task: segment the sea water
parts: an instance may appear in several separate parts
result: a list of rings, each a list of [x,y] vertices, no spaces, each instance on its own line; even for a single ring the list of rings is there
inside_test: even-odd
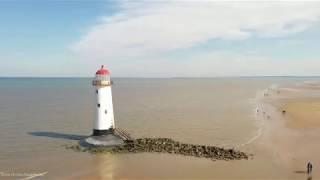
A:
[[[275,167],[271,160],[267,162],[265,157],[255,160],[235,162],[215,162],[205,159],[184,156],[152,153],[130,154],[102,154],[96,155],[71,151],[64,148],[64,145],[72,144],[92,133],[94,113],[94,89],[91,85],[91,78],[0,78],[0,173],[45,173],[44,178],[50,179],[63,178],[70,179],[89,178],[198,178],[247,177],[247,174],[254,174],[258,177],[264,175],[273,178],[272,173],[268,176],[268,171],[273,172]],[[254,142],[259,134],[260,123],[255,117],[257,93],[275,84],[281,84],[305,81],[311,78],[294,78],[278,77],[260,78],[255,78],[113,78],[114,83],[112,87],[116,126],[127,131],[134,137],[166,137],[188,143],[214,145],[225,147],[234,147],[254,154],[257,150],[250,144]],[[233,173],[229,173],[229,168],[233,168]],[[265,174],[261,174],[260,170],[267,171]],[[4,176],[0,178],[13,178]]]

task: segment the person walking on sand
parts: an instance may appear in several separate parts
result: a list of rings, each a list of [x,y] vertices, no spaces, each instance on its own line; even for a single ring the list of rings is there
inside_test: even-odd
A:
[[[308,162],[307,167],[307,173],[310,175],[312,173],[312,169],[313,167],[311,163],[312,162]]]

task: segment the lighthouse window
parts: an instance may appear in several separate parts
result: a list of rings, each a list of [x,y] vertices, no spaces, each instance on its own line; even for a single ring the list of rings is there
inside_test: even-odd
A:
[[[107,110],[105,110],[105,114],[107,114]]]
[[[100,109],[100,104],[98,104],[97,105]]]

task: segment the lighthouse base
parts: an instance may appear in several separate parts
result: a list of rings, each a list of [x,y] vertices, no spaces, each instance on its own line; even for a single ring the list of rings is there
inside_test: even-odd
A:
[[[109,134],[97,136],[94,135],[89,137],[85,139],[85,142],[89,144],[89,145],[98,146],[117,146],[125,144],[123,138],[118,135],[111,133],[113,134]]]
[[[103,135],[114,134],[114,129],[111,128],[106,130],[101,130],[93,129],[93,136],[99,136]]]

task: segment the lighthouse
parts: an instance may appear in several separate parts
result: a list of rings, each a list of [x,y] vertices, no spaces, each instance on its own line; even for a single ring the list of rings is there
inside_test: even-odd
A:
[[[101,68],[96,71],[95,76],[92,81],[92,86],[94,87],[95,101],[95,113],[93,121],[93,132],[91,136],[84,140],[91,145],[104,146],[109,146],[120,145],[124,143],[122,136],[116,133],[115,129],[114,114],[113,110],[112,93],[111,89],[112,83],[110,77],[110,73],[102,64]]]
[[[97,70],[97,71],[93,80],[92,81],[92,85],[94,86],[95,92],[95,101],[96,99],[95,106],[95,116],[93,130],[93,135],[96,136],[104,135],[113,133],[114,128],[115,130],[114,115],[113,110],[112,95],[111,86],[112,84],[110,78],[110,73],[102,64],[101,69]]]

